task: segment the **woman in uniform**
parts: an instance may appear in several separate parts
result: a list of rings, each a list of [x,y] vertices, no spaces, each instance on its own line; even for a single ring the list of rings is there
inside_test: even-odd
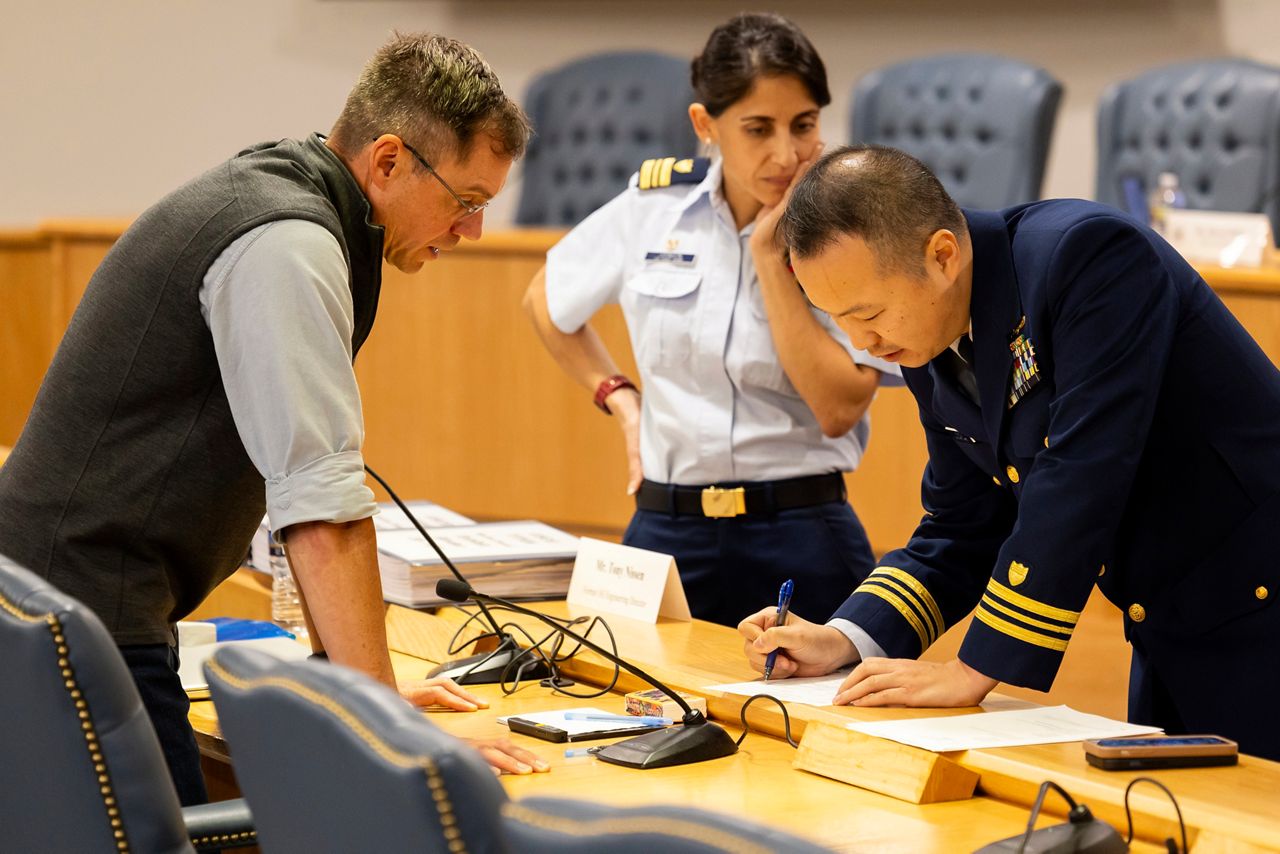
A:
[[[717,28],[691,66],[695,101],[688,110],[694,130],[714,157],[646,161],[627,190],[587,218],[551,249],[524,302],[547,348],[566,373],[594,393],[595,405],[615,417],[625,436],[630,472],[627,488],[638,505],[623,543],[674,555],[693,616],[731,626],[775,598],[784,579],[794,579],[793,611],[825,620],[871,570],[873,559],[864,530],[847,501],[842,474],[856,467],[870,435],[866,410],[885,372],[897,380],[896,368],[854,349],[830,318],[810,306],[773,239],[787,189],[820,152],[819,112],[830,100],[823,62],[802,32],[784,17],[745,13]],[[622,375],[588,320],[609,303],[622,304],[644,392]]]

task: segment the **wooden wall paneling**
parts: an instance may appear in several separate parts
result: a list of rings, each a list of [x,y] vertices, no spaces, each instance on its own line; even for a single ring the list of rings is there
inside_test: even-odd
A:
[[[523,294],[554,236],[527,245],[488,250],[485,243],[462,249],[410,277],[387,268],[375,331],[357,361],[365,411],[368,461],[378,470],[380,460],[395,460],[379,470],[404,496],[429,497],[467,514],[483,517],[537,517],[556,524],[619,531],[631,513],[624,491],[626,473],[621,436],[614,423],[591,406],[589,393],[568,381],[545,352],[521,306]],[[618,310],[608,309],[594,321],[625,371],[635,372],[624,327]]]
[[[0,236],[0,444],[10,446],[16,442],[35,398],[40,383],[52,355],[51,330],[55,327],[51,254],[47,239],[34,231]]]

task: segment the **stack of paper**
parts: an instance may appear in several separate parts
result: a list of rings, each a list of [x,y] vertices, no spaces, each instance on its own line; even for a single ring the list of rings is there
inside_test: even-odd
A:
[[[552,599],[566,597],[579,539],[535,520],[470,524],[465,526],[427,528],[433,539],[476,589],[487,594],[510,599]],[[439,556],[416,530],[391,530],[378,534],[379,559],[384,599],[414,608],[443,603],[435,592],[436,581],[453,576]]]
[[[469,518],[431,501],[408,501],[406,505],[422,525],[427,528],[462,526],[475,523]],[[392,502],[378,504],[379,512],[372,518],[380,539],[384,531],[413,529],[412,523],[401,509]],[[265,516],[252,542],[248,566],[264,573],[269,573],[269,520]]]
[[[1128,737],[1162,732],[1158,727],[1132,724],[1082,712],[1061,705],[1018,710],[931,718],[849,723],[847,727],[867,734],[938,752],[1072,742],[1092,739]]]

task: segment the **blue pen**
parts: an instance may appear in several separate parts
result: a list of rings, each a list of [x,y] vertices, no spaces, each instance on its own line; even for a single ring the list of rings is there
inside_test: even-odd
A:
[[[669,726],[673,724],[673,719],[655,716],[615,715],[599,713],[577,712],[566,712],[563,717],[568,720],[612,722],[646,726]]]
[[[781,626],[785,625],[792,599],[794,587],[793,580],[788,579],[781,585],[779,596],[775,626]],[[770,679],[776,662],[777,649],[767,654],[764,671],[764,678],[766,682]]]

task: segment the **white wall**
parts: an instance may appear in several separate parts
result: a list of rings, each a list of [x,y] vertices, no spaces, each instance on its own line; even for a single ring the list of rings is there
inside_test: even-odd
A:
[[[623,48],[655,48],[691,57],[713,26],[744,7],[742,1],[610,0],[248,0],[42,0],[38,2],[0,2],[0,226],[30,225],[52,217],[131,216],[171,188],[251,142],[328,129],[363,62],[393,29],[435,29],[473,44],[485,54],[511,92],[520,97],[535,73],[587,52]],[[849,91],[857,78],[872,68],[915,55],[955,50],[991,51],[1042,64],[1067,87],[1044,187],[1047,195],[1090,196],[1093,184],[1095,103],[1106,85],[1149,67],[1178,60],[1232,54],[1280,64],[1280,1],[1259,0],[796,0],[772,5],[804,28],[827,61],[835,102],[824,115],[826,139],[844,141]],[[491,225],[510,219],[515,194],[494,207]]]

